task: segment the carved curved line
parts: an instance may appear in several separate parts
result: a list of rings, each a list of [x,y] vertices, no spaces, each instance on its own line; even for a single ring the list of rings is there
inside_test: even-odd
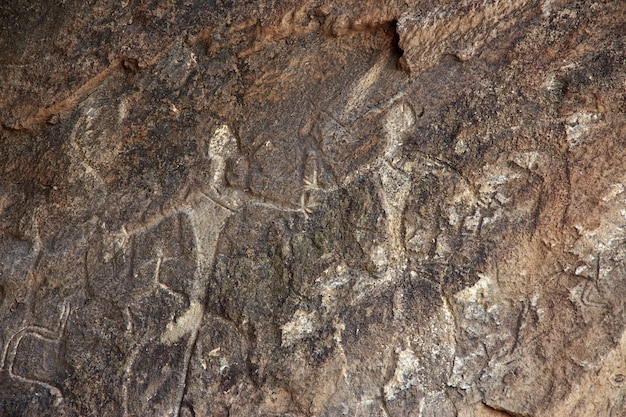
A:
[[[172,207],[153,216],[138,224],[130,224],[128,229],[124,226],[121,234],[125,237],[129,236],[129,237],[137,235],[141,233],[147,232],[154,228],[158,226],[164,221],[178,214],[184,210],[184,202],[179,205],[177,204],[173,207]]]
[[[60,404],[63,399],[63,395],[59,389],[53,386],[42,381],[37,380],[33,380],[11,373],[10,372],[11,377],[16,379],[22,382],[35,384],[40,385],[48,389],[51,394],[56,397],[54,404],[56,407]]]
[[[25,336],[30,335],[39,339],[54,342],[58,342],[63,334],[68,320],[71,307],[68,302],[64,302],[58,324],[56,329],[52,330],[44,327],[33,325],[29,325],[19,330],[12,335],[5,347],[0,364],[0,369],[6,369],[10,377],[22,382],[36,384],[45,387],[56,399],[54,403],[56,407],[63,399],[61,391],[57,388],[43,381],[29,378],[15,373],[13,369],[18,348],[22,340]]]
[[[1,369],[9,370],[15,358],[18,346],[23,338],[28,335],[32,335],[43,340],[54,342],[59,341],[55,333],[47,329],[35,326],[28,326],[21,329],[12,336],[6,346],[3,355],[0,368]],[[9,361],[5,360],[10,357]],[[11,344],[14,347],[11,349]]]
[[[24,376],[18,374],[13,371],[14,362],[6,369],[11,377],[25,383],[31,383],[43,386],[56,398],[54,405],[57,406],[60,404],[63,399],[61,391],[57,388],[43,381],[35,379],[31,379]],[[51,341],[58,342],[58,340],[53,340],[43,337],[42,337],[35,333],[31,333],[32,335],[42,339]],[[16,345],[15,349],[16,351],[24,336],[26,336],[28,333],[22,335]],[[12,359],[14,360],[14,357]]]
[[[174,414],[175,417],[179,417],[182,404],[187,383],[188,374],[189,370],[189,366],[192,354],[194,350],[199,330],[197,326],[191,336],[189,341],[185,352],[183,368],[182,373],[182,380],[177,388],[177,392],[176,399],[174,403],[176,408]]]
[[[589,280],[586,280],[583,286],[580,299],[583,305],[602,309],[610,307],[607,303],[600,302],[592,300],[592,294],[591,294],[594,289],[599,293],[597,286],[597,284],[593,283]]]
[[[185,300],[185,295],[178,292],[169,287],[168,285],[160,281],[160,273],[161,267],[164,261],[171,260],[175,258],[165,258],[164,260],[162,253],[158,253],[157,264],[156,264],[154,276],[156,287],[161,289],[176,298],[180,300]]]
[[[237,209],[229,206],[228,202],[225,200],[219,197],[199,190],[199,194],[203,197],[207,199],[225,209],[231,212],[236,213]]]
[[[124,381],[122,385],[122,396],[123,416],[128,417],[128,386],[132,368],[135,362],[140,346],[138,346],[132,351],[128,361],[125,371],[125,376]]]
[[[26,326],[14,333],[6,344],[0,362],[0,369],[8,370],[10,374],[19,345],[23,337],[29,334],[31,334],[38,338],[54,342],[59,341],[65,329],[66,324],[69,317],[70,309],[70,305],[68,302],[64,302],[61,314],[59,318],[59,322],[56,329],[52,330],[47,328],[35,325],[30,325]],[[7,361],[8,357],[11,359]]]

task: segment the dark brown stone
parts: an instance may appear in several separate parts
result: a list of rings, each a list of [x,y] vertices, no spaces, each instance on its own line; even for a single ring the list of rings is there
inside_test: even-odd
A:
[[[621,416],[626,414],[624,395],[626,368],[626,145],[626,5],[620,0],[590,3],[571,0],[419,1],[250,1],[132,1],[68,2],[17,2],[0,6],[0,416],[397,416]]]

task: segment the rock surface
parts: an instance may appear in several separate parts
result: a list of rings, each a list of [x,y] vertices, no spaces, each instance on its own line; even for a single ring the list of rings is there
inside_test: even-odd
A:
[[[533,0],[445,1],[228,1],[172,0],[4,2],[0,11],[0,416],[460,416],[625,416],[626,406],[626,4],[622,1]]]

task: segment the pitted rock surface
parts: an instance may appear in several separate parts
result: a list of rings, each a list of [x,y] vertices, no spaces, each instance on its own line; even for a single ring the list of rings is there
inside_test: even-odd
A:
[[[363,1],[104,1],[89,3],[70,1],[5,3],[0,8],[0,416],[459,416],[624,416],[626,411],[626,6],[623,1],[584,2],[571,0]]]

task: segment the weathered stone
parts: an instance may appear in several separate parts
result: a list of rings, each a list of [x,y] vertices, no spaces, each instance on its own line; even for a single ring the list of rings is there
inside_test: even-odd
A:
[[[623,416],[626,411],[626,5],[620,0],[588,3],[571,0],[418,1],[257,2],[145,1],[0,4],[0,416],[271,416]]]

